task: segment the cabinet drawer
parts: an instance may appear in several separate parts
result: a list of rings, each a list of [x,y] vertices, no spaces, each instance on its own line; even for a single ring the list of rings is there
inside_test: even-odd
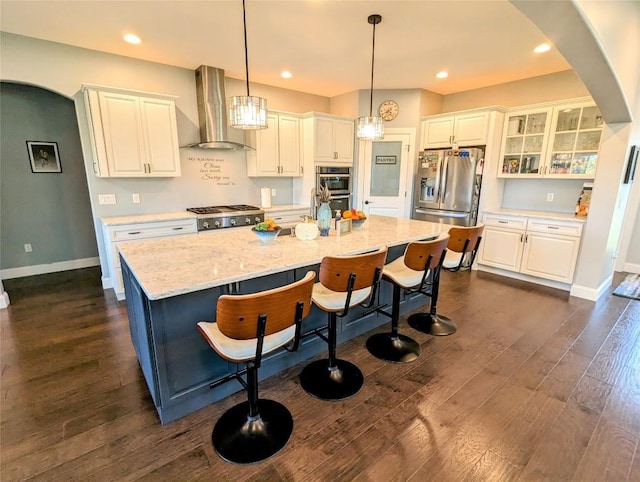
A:
[[[487,226],[493,226],[512,229],[524,230],[527,226],[527,218],[511,217],[507,217],[495,215],[484,215],[483,218],[483,223]]]
[[[561,222],[551,222],[544,220],[529,219],[527,231],[533,232],[564,235],[569,236],[580,237],[583,225],[579,223]]]
[[[264,217],[274,219],[279,225],[286,224],[294,224],[302,221],[302,216],[309,215],[309,211],[307,208],[306,210],[290,211],[286,211],[266,213]]]
[[[115,229],[111,230],[111,234],[110,239],[117,242],[120,241],[140,239],[193,233],[197,233],[195,219],[191,220],[173,221],[170,223],[150,223],[122,226]]]

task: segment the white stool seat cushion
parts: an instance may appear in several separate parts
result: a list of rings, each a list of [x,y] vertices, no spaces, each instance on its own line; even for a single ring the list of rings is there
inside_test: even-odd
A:
[[[321,309],[328,312],[336,312],[344,309],[347,293],[348,292],[336,292],[328,289],[320,283],[315,283],[312,292],[312,301]],[[368,298],[371,292],[371,287],[367,287],[359,290],[353,290],[350,301],[350,307],[354,306],[363,302]]]
[[[422,271],[415,271],[406,266],[404,262],[404,257],[400,257],[395,260],[385,265],[383,271],[383,276],[403,288],[410,288],[416,286],[421,283],[424,272]]]
[[[256,354],[257,339],[240,340],[227,337],[219,329],[217,323],[213,322],[199,322],[198,325],[207,339],[210,345],[222,356],[233,361],[244,361],[254,359]],[[264,337],[262,354],[266,354],[287,344],[294,338],[296,326],[295,324],[288,328]]]
[[[444,268],[456,268],[459,264],[462,257],[463,253],[456,252],[449,250],[447,250],[445,258],[443,265]]]

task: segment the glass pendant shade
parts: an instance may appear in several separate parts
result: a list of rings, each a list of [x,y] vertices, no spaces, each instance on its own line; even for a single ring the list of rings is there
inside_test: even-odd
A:
[[[382,118],[378,116],[366,116],[362,117],[359,117],[357,123],[357,138],[364,140],[380,140],[384,138],[384,126]]]
[[[229,115],[230,125],[235,128],[242,129],[263,129],[268,127],[267,106],[267,101],[263,98],[255,96],[234,96],[229,99]]]
[[[379,116],[373,116],[373,102],[374,80],[375,41],[375,27],[382,21],[382,17],[378,14],[374,14],[369,16],[367,20],[373,27],[372,55],[371,68],[370,104],[369,116],[363,116],[358,118],[356,131],[358,140],[382,140],[384,137],[384,130],[383,119]]]

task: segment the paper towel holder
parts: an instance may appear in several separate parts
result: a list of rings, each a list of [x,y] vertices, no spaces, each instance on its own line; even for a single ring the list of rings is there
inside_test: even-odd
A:
[[[266,187],[265,187],[261,189],[261,207],[264,208],[271,208],[272,204],[271,203],[271,189]]]

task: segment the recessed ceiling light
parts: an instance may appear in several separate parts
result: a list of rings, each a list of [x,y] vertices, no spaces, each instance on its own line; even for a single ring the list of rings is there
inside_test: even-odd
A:
[[[288,71],[284,71],[281,73],[281,77],[285,79],[289,79],[292,78],[292,74]]]
[[[550,44],[544,43],[539,45],[534,49],[534,52],[538,53],[542,53],[550,50],[551,48]]]
[[[129,33],[129,34],[124,35],[124,40],[129,43],[134,44],[139,44],[141,43],[141,39],[137,36],[133,34]]]
[[[438,78],[442,79],[447,78],[449,74],[445,71],[442,71],[436,74],[437,79]]]

